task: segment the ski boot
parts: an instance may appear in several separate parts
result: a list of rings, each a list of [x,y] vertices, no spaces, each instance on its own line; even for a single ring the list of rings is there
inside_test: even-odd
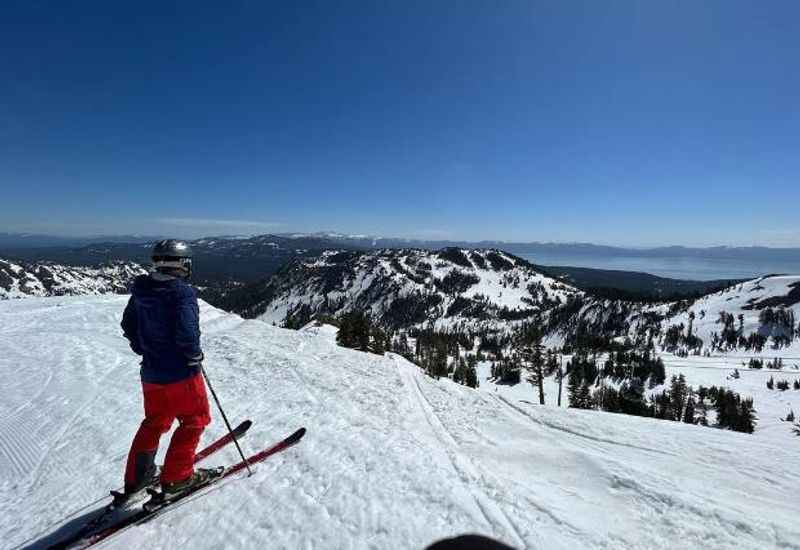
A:
[[[109,511],[122,508],[132,502],[141,500],[135,497],[141,496],[145,490],[158,484],[160,475],[161,468],[154,465],[148,471],[140,482],[135,486],[126,486],[123,491],[114,490],[110,491],[113,500],[108,507]]]
[[[161,491],[157,492],[152,488],[148,490],[152,498],[144,505],[145,510],[151,511],[171,502],[179,499],[183,496],[192,493],[210,483],[223,474],[225,468],[219,467],[220,468],[205,469],[199,468],[187,479],[175,482],[161,484]]]

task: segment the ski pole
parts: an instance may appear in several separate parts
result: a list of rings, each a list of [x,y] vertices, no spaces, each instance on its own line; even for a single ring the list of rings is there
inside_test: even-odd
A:
[[[206,383],[219,410],[230,435],[243,461],[248,472],[248,476],[253,475],[250,467],[237,439],[234,434],[230,424],[217,396],[215,392],[208,376],[203,366],[201,365],[200,369],[204,377]]]

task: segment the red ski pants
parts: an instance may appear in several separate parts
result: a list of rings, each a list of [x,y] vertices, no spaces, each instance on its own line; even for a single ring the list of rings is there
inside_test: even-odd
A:
[[[133,440],[128,457],[125,476],[126,489],[130,490],[138,488],[154,464],[155,457],[161,436],[170,430],[175,419],[179,420],[179,426],[172,435],[161,475],[161,483],[167,483],[183,480],[192,475],[195,452],[203,430],[211,421],[208,402],[203,377],[198,374],[190,378],[174,383],[162,385],[158,384],[143,383],[144,407],[145,416]]]

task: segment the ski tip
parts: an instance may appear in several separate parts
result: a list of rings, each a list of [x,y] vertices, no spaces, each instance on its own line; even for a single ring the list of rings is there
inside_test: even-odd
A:
[[[248,419],[242,422],[234,429],[234,433],[238,435],[241,435],[248,431],[249,429],[252,425],[252,421]]]
[[[292,444],[296,443],[302,439],[306,432],[306,427],[302,427],[296,431],[292,434],[285,440],[287,444]]]

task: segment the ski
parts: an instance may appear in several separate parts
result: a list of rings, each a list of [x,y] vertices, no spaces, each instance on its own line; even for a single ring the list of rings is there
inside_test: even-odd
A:
[[[247,465],[255,465],[265,460],[271,456],[287,449],[298,443],[306,433],[306,428],[300,428],[285,439],[249,457],[245,461],[241,461],[225,468],[219,476],[212,479],[207,483],[180,494],[167,501],[158,501],[157,496],[149,507],[150,501],[138,511],[116,523],[108,526],[92,534],[85,536],[78,540],[74,540],[69,544],[77,544],[76,548],[84,549],[99,543],[132,526],[141,524],[151,520],[168,510],[171,505],[215,485],[241,471],[245,469]],[[71,546],[56,546],[61,549]],[[156,492],[151,490],[151,494]]]
[[[233,442],[234,439],[239,439],[248,431],[252,424],[252,420],[245,420],[236,427],[232,432],[221,437],[200,451],[196,453],[194,463],[196,464],[204,460],[227,445]]]
[[[66,548],[85,537],[97,527],[101,525],[107,520],[108,516],[116,510],[119,506],[124,506],[126,503],[121,489],[109,491],[114,501],[106,506],[106,511],[95,518],[85,525],[76,533],[67,539],[49,547],[53,549],[60,548]],[[232,432],[227,433],[199,451],[195,454],[194,464],[197,464],[221,450],[236,439],[239,439],[245,435],[252,425],[252,421],[248,419],[242,422],[234,428]]]
[[[143,511],[151,515],[178,501],[218,482],[244,469],[249,465],[253,465],[263,461],[270,456],[282,451],[292,446],[300,441],[305,434],[305,428],[301,428],[283,440],[266,449],[247,458],[246,461],[241,461],[235,464],[221,469],[218,475],[214,477],[207,482],[168,500],[163,500],[162,494],[154,490],[149,491],[154,498],[143,505]],[[149,517],[146,519],[153,519]]]

